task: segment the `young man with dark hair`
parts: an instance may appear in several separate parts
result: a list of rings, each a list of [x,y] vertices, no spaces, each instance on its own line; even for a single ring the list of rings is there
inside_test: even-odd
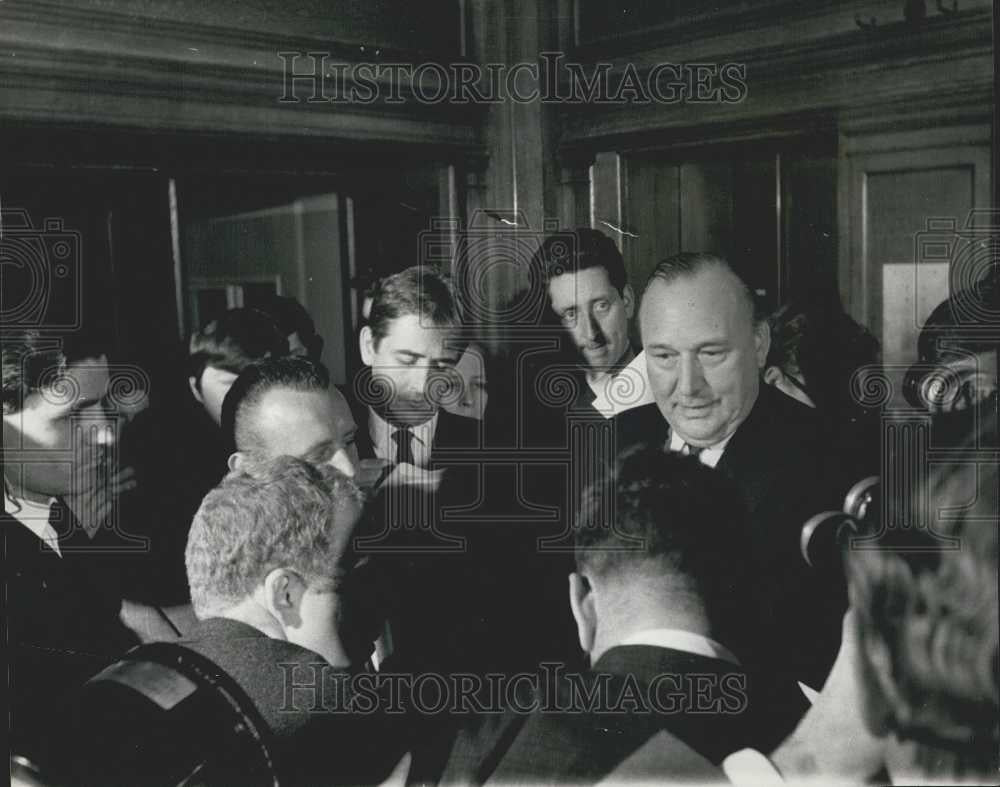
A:
[[[464,347],[459,335],[459,318],[450,283],[430,267],[414,266],[385,278],[375,286],[369,319],[359,335],[361,357],[366,369],[354,380],[355,417],[359,427],[358,449],[361,457],[376,457],[394,464],[406,463],[420,467],[430,467],[435,450],[476,447],[479,441],[479,423],[473,419],[455,415],[441,409],[440,396],[455,384],[455,368]]]
[[[320,362],[324,345],[323,337],[316,332],[315,323],[309,313],[293,296],[276,296],[260,306],[261,310],[270,315],[276,323],[280,331],[287,339],[290,355],[308,358],[316,362]]]
[[[2,518],[6,575],[5,610],[12,703],[12,751],[30,756],[45,739],[47,722],[65,695],[138,639],[122,623],[123,600],[115,566],[105,559],[107,549],[122,548],[121,529],[110,527],[113,502],[119,493],[134,485],[131,469],[117,469],[109,465],[117,437],[109,388],[108,343],[101,336],[82,331],[55,333],[4,327],[0,341],[2,357],[4,512]]]
[[[250,364],[263,358],[280,356],[288,353],[288,343],[272,317],[255,309],[231,309],[191,336],[189,343],[189,386],[192,394],[216,424],[220,424],[222,404],[226,394],[240,372]]]
[[[642,359],[637,362],[629,331],[636,304],[634,291],[628,281],[622,256],[612,239],[595,229],[578,228],[572,231],[554,234],[545,239],[532,262],[545,287],[552,313],[565,328],[581,361],[582,381],[576,403],[577,408],[592,408],[606,417],[652,400],[647,396]],[[614,383],[622,373],[628,379]]]

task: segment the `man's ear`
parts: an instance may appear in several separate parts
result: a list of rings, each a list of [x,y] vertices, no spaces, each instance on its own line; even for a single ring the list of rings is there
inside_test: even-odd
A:
[[[302,623],[299,613],[301,602],[306,586],[305,582],[297,572],[284,568],[278,568],[272,570],[264,579],[262,591],[263,595],[262,602],[274,618],[285,628],[296,628]]]
[[[594,596],[592,587],[588,579],[579,573],[574,572],[569,575],[569,598],[572,613],[577,625],[579,642],[583,650],[588,653],[592,652],[596,636],[597,620],[594,604]]]
[[[193,376],[189,376],[189,386],[192,394],[199,403],[204,404],[204,398],[199,387],[197,378]]]
[[[784,377],[784,374],[778,366],[772,365],[766,368],[763,375],[763,380],[765,383],[773,386],[778,384]]]
[[[622,290],[622,299],[624,304],[627,317],[630,321],[632,319],[635,313],[635,309],[636,301],[634,291],[630,284],[626,284]]]
[[[359,345],[362,361],[367,366],[371,366],[374,359],[375,352],[374,337],[370,327],[366,325],[361,330],[359,338]]]
[[[760,320],[755,323],[754,334],[755,347],[758,369],[764,369],[769,351],[771,339],[770,326],[767,320]]]
[[[228,469],[231,471],[237,471],[242,465],[245,458],[243,452],[237,451],[230,455],[227,462]]]

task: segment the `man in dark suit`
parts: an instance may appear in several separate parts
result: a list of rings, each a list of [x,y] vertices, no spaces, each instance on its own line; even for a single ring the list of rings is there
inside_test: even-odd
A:
[[[382,532],[361,545],[377,558],[393,584],[388,593],[394,608],[390,618],[395,650],[402,661],[396,668],[452,670],[472,666],[461,657],[467,647],[455,647],[456,641],[472,647],[480,637],[471,631],[481,573],[474,566],[474,533],[446,521],[445,509],[474,505],[480,492],[475,463],[482,461],[482,422],[450,413],[441,406],[462,384],[454,369],[463,351],[458,311],[450,283],[431,267],[415,266],[381,279],[374,287],[368,320],[358,336],[364,366],[349,386],[348,394],[358,429],[356,443],[362,468],[375,461],[387,464],[386,479],[369,506],[369,514],[383,524]]]
[[[534,697],[519,699],[520,708],[536,708],[530,716],[511,714],[500,722],[485,720],[476,735],[460,734],[443,780],[593,783],[609,776],[625,760],[656,736],[661,738],[659,755],[644,761],[642,777],[650,781],[703,781],[718,778],[703,760],[716,764],[749,739],[776,743],[791,730],[806,705],[793,681],[771,683],[747,668],[735,649],[741,618],[745,615],[744,512],[737,492],[726,479],[689,458],[638,445],[623,454],[614,475],[603,478],[587,490],[575,527],[576,571],[569,576],[569,599],[581,646],[589,654],[591,669],[579,675],[545,672]]]
[[[112,519],[116,495],[133,485],[131,470],[114,468],[110,461],[117,438],[109,393],[108,341],[99,333],[86,329],[57,333],[5,326],[2,335],[4,512],[1,519],[5,566],[4,613],[10,672],[12,751],[32,757],[47,739],[51,718],[65,695],[138,640],[120,620],[123,609],[120,557],[136,554],[127,528]]]
[[[697,456],[701,463],[714,467],[735,481],[749,512],[750,550],[746,558],[754,574],[753,593],[757,601],[753,631],[746,632],[756,652],[746,657],[819,688],[836,654],[846,598],[839,587],[822,584],[809,572],[797,549],[802,524],[816,512],[840,509],[845,492],[854,481],[848,467],[837,467],[829,436],[815,412],[761,382],[760,375],[768,353],[770,337],[767,322],[756,318],[752,293],[725,260],[711,255],[684,253],[665,260],[655,269],[641,301],[640,324],[655,403],[623,413],[614,420],[618,450],[637,442],[651,442],[670,450]]]
[[[352,550],[361,518],[362,494],[353,482],[328,465],[315,465],[286,455],[272,460],[246,459],[205,497],[191,527],[185,558],[193,603],[199,623],[178,643],[210,659],[240,685],[276,736],[279,764],[303,783],[368,783],[381,780],[392,769],[395,741],[384,715],[356,708],[356,671],[370,654],[374,628],[365,596],[367,563]]]
[[[348,393],[359,429],[357,442],[360,458],[376,458],[392,464],[405,463],[423,468],[441,466],[437,455],[478,448],[481,443],[479,421],[450,413],[441,408],[441,401],[459,384],[454,369],[464,348],[458,333],[458,315],[450,284],[431,267],[415,266],[382,279],[374,288],[368,323],[361,330],[359,340],[364,369],[356,377]]]

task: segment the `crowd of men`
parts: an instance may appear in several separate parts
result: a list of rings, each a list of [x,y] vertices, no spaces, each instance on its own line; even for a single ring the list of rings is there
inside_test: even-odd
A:
[[[973,780],[998,773],[996,332],[966,337],[952,304],[971,298],[1000,320],[995,265],[972,291],[954,294],[929,319],[906,394],[955,449],[994,451],[992,464],[941,464],[900,498],[873,502],[850,523],[879,548],[861,549],[831,537],[827,572],[802,559],[802,526],[819,512],[843,510],[851,486],[894,466],[879,432],[885,422],[857,392],[863,372],[877,374],[878,344],[827,297],[764,314],[737,268],[713,253],[681,253],[659,263],[641,291],[630,283],[617,245],[599,230],[581,229],[545,239],[531,263],[546,297],[537,332],[548,351],[495,348],[471,324],[447,276],[426,266],[409,267],[376,283],[356,337],[362,366],[338,387],[321,361],[323,343],[301,305],[284,298],[264,309],[231,309],[190,337],[187,393],[124,420],[116,410],[107,336],[81,329],[57,335],[41,326],[3,332],[5,539],[13,746],[21,772],[59,783],[128,783],[119,749],[91,738],[116,694],[84,707],[80,689],[114,681],[170,713],[185,677],[154,680],[118,661],[199,664],[250,715],[273,783],[591,783],[633,780],[755,783],[808,778]],[[157,749],[204,762],[227,759],[227,751],[180,752],[166,722],[134,732],[151,764]],[[958,514],[911,526],[926,497]],[[149,784],[169,777],[151,766]]]

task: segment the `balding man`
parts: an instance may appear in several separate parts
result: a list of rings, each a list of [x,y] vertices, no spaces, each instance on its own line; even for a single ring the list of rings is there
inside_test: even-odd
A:
[[[331,384],[327,369],[318,363],[305,358],[291,356],[264,360],[249,367],[240,374],[226,398],[222,408],[222,427],[232,438],[236,451],[229,458],[229,468],[235,471],[249,455],[269,458],[284,455],[305,459],[315,464],[329,464],[348,477],[355,477],[359,458],[355,444],[356,426],[349,406],[343,395]]]
[[[838,508],[850,482],[840,473],[830,473],[828,441],[813,411],[760,381],[770,342],[767,322],[757,318],[752,291],[723,258],[707,254],[681,253],[662,262],[655,269],[642,298],[639,320],[655,402],[616,417],[618,449],[639,442],[655,442],[667,449],[695,456],[704,464],[718,469],[736,482],[750,513],[750,560],[757,602],[756,616],[746,635],[762,665],[819,686],[835,657],[844,602],[839,589],[817,585],[797,551],[802,523],[815,512]]]

